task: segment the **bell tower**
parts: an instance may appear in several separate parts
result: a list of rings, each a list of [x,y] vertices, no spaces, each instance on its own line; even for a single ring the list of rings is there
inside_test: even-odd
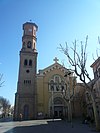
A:
[[[14,120],[19,120],[20,118],[20,114],[22,114],[22,119],[25,120],[32,119],[36,119],[37,110],[36,107],[37,102],[36,98],[37,86],[36,78],[37,68],[37,53],[38,55],[36,48],[36,40],[37,42],[36,33],[37,29],[38,31],[38,27],[35,23],[27,22],[23,24],[23,30],[22,43],[22,47],[20,52],[20,56],[19,73],[18,78],[17,91],[15,95],[14,118]]]

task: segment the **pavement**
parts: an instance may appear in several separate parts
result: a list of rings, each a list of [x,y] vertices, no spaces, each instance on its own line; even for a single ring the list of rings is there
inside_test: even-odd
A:
[[[81,120],[73,120],[73,123],[72,124],[66,121],[58,119],[55,119],[54,121],[51,119],[42,120],[38,120],[22,121],[13,121],[10,119],[5,119],[0,120],[0,133],[57,133],[55,132],[60,133],[98,133],[93,129],[95,128],[91,127],[87,124],[82,124]]]

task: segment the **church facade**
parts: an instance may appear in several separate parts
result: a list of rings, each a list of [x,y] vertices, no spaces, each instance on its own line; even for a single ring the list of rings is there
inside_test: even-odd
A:
[[[60,64],[59,65],[58,60],[55,56],[54,62],[53,64],[41,70],[37,73],[37,57],[38,53],[36,47],[36,43],[37,39],[36,34],[38,27],[35,23],[27,22],[23,25],[23,26],[22,47],[20,53],[19,74],[18,76],[17,91],[15,95],[14,116],[14,120],[20,120],[20,116],[21,114],[23,120],[37,119],[50,118],[66,118],[69,120],[73,118],[71,117],[80,117],[85,111],[82,102],[84,98],[82,97],[84,92],[84,89],[80,89],[80,84],[77,84],[76,77],[75,77],[73,72],[68,69],[64,67]]]

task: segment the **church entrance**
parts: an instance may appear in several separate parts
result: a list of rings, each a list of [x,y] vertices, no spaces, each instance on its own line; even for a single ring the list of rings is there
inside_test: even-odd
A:
[[[54,106],[54,117],[57,118],[62,118],[63,116],[63,106]]]
[[[52,114],[54,118],[63,118],[65,115],[64,107],[65,105],[64,101],[61,97],[57,96],[55,96],[51,103],[50,108],[51,106],[50,110],[51,109],[50,111],[52,117]]]

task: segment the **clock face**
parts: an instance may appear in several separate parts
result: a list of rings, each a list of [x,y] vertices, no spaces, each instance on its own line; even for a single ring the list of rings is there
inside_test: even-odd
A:
[[[28,40],[27,47],[27,48],[31,48],[31,44],[32,45],[30,40],[29,42]]]

